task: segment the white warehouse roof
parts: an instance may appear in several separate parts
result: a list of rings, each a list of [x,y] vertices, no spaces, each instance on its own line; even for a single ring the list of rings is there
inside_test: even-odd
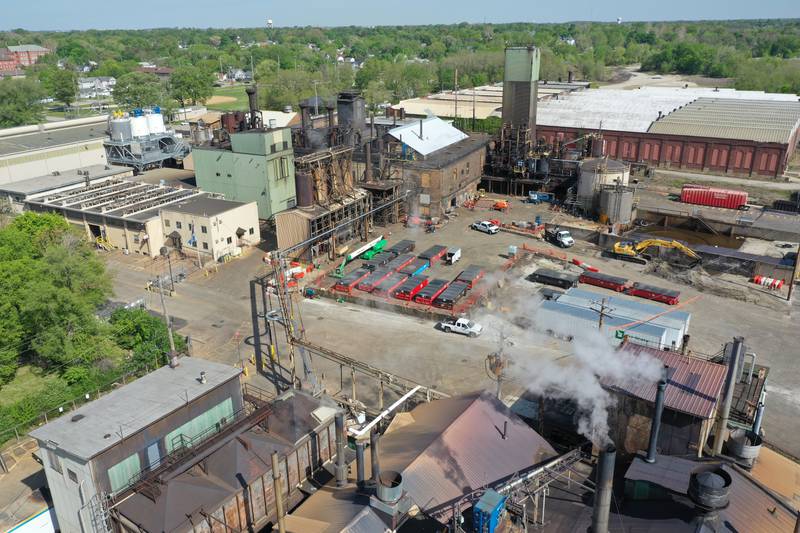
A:
[[[797,102],[797,96],[789,94],[766,93],[761,91],[739,91],[731,89],[665,87],[647,87],[631,90],[613,89],[592,89],[564,94],[555,99],[539,102],[537,113],[537,125],[586,129],[599,129],[615,131],[647,132],[653,122],[657,120],[661,111],[663,117],[700,98]]]
[[[465,133],[439,118],[434,116],[419,120],[409,124],[392,129],[388,133],[424,156],[468,138]]]

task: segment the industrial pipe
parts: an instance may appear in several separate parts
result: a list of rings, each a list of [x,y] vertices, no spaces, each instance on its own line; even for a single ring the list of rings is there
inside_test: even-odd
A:
[[[346,485],[347,481],[347,466],[345,461],[344,426],[344,413],[340,412],[335,415],[335,439],[337,457],[336,458],[335,475],[337,487],[342,487]]]
[[[742,336],[734,337],[731,356],[728,361],[728,368],[725,393],[722,408],[719,415],[718,423],[715,434],[713,449],[712,448],[713,455],[719,455],[722,450],[722,446],[726,435],[735,386],[736,383],[738,362],[742,359],[742,354],[744,350],[744,340]]]
[[[756,411],[754,421],[752,428],[752,432],[757,436],[760,436],[761,427],[763,418],[764,410],[765,406],[763,402],[759,402]]]
[[[357,472],[356,476],[357,486],[359,488],[363,488],[364,483],[365,479],[365,466],[364,462],[365,458],[364,454],[365,450],[365,442],[356,442],[356,468]]]
[[[373,429],[370,435],[371,470],[372,478],[377,487],[378,480],[380,473],[379,449],[380,447],[380,436],[376,429]]]
[[[655,403],[655,410],[651,425],[649,444],[645,461],[651,464],[655,463],[657,453],[656,451],[661,422],[664,406],[665,391],[667,383],[666,379],[662,379],[658,382]]]
[[[592,520],[592,533],[608,533],[610,506],[612,495],[616,450],[613,444],[609,444],[600,454],[598,460],[598,468]]]
[[[284,504],[283,500],[281,476],[279,465],[278,452],[273,452],[271,456],[272,466],[273,486],[273,490],[275,497],[276,512],[277,516],[278,528],[279,533],[286,533],[286,530],[284,514]]]

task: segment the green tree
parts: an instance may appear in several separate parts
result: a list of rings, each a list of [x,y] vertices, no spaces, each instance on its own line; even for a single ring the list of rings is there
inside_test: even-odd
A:
[[[39,84],[29,79],[5,79],[0,81],[0,127],[11,127],[29,124],[35,124],[43,121],[43,107],[41,103],[44,94]]]
[[[113,92],[113,99],[119,106],[125,109],[131,109],[159,105],[164,99],[164,93],[162,85],[158,78],[153,74],[138,72],[131,72],[121,76],[117,79]]]
[[[179,102],[181,107],[185,107],[186,103],[196,104],[199,102],[203,102],[212,96],[214,79],[213,74],[193,66],[182,66],[175,69],[170,78],[168,84],[170,96]]]
[[[75,101],[78,89],[78,82],[76,73],[70,69],[60,69],[56,67],[52,67],[40,73],[40,80],[48,95],[68,107]]]
[[[130,351],[132,355],[131,364],[135,366],[153,365],[153,363],[163,364],[170,348],[166,323],[160,318],[155,316],[143,309],[118,309],[111,315],[110,322],[116,343],[123,348]],[[176,335],[175,340],[176,350],[180,352],[185,350],[186,346],[184,339]]]

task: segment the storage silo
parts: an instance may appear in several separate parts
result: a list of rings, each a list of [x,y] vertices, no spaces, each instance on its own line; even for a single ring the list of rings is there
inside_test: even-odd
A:
[[[131,134],[133,138],[145,137],[149,135],[149,130],[146,117],[142,115],[130,117]]]
[[[158,134],[165,133],[166,129],[164,124],[163,115],[159,112],[152,112],[152,113],[145,115],[149,132],[151,134]]]
[[[309,208],[313,206],[314,202],[314,194],[313,177],[311,173],[306,170],[301,170],[297,169],[295,173],[296,197],[296,206],[302,208]]]
[[[581,163],[577,189],[577,201],[586,213],[593,213],[598,204],[600,188],[609,185],[627,185],[630,173],[629,167],[621,161],[607,158],[595,158],[585,160]]]
[[[599,214],[601,222],[612,224],[629,224],[633,221],[634,199],[634,188],[618,185],[615,186],[605,186],[600,193],[600,201]]]
[[[130,118],[116,118],[111,120],[110,129],[112,141],[126,141],[131,139],[132,135]]]

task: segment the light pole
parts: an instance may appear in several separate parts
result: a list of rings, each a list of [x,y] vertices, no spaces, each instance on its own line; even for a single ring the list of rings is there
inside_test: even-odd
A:
[[[166,246],[160,247],[160,254],[167,259],[168,263],[168,267],[170,278],[170,289],[174,294],[174,279],[172,270],[171,265],[171,259],[170,255],[169,250]]]

